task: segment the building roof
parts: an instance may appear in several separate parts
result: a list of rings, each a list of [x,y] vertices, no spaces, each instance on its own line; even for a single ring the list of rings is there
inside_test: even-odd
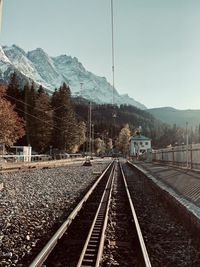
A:
[[[131,136],[131,140],[137,141],[146,140],[150,141],[151,139],[147,137],[146,137],[143,135],[136,135],[132,137]]]

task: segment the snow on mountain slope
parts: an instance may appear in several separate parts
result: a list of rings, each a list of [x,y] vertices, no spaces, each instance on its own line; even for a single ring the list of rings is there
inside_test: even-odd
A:
[[[7,81],[11,71],[17,71],[27,78],[28,80],[32,80],[37,84],[41,85],[45,88],[52,91],[61,86],[64,81],[69,86],[73,95],[78,95],[98,103],[112,103],[113,99],[113,90],[111,86],[104,77],[100,77],[86,70],[76,57],[72,58],[71,56],[63,55],[56,57],[50,57],[43,49],[39,48],[36,49],[27,53],[15,44],[10,47],[5,46],[0,49],[0,79]],[[146,109],[146,107],[142,104],[129,97],[127,94],[123,95],[118,94],[117,90],[114,90],[114,102],[117,104],[129,104],[137,107],[141,109]],[[81,90],[81,83],[83,84],[82,89],[84,90]]]
[[[6,63],[10,63],[11,64],[10,60],[8,58],[5,54],[3,49],[0,45],[0,60]]]
[[[23,74],[28,77],[34,80],[37,80],[37,82],[41,83],[45,82],[43,80],[35,68],[32,62],[28,59],[24,50],[23,50],[19,47],[15,45],[14,45],[10,47],[5,46],[4,48],[3,46],[3,50],[5,54],[14,67]]]
[[[88,72],[78,60],[79,59],[75,58],[69,57],[65,55],[62,55],[55,58],[53,58],[55,66],[58,72],[62,73],[63,77],[67,78],[69,82],[68,83],[74,94],[79,95],[92,100],[96,99],[96,102],[101,103],[111,103],[112,101],[112,89],[111,85],[107,82],[105,78],[99,77],[95,75],[90,72]],[[81,83],[83,83],[82,89],[83,89],[80,93]]]
[[[65,55],[62,55],[57,57],[53,58],[54,64],[58,72],[62,74],[68,81],[67,83],[70,87],[73,93],[75,94],[94,101],[98,103],[113,103],[113,89],[111,85],[107,81],[105,77],[100,77],[86,70],[76,57],[73,58]],[[130,104],[138,107],[145,110],[145,106],[131,98],[127,95],[119,95],[117,91],[118,90],[114,90],[114,102],[117,104]],[[81,84],[83,83],[82,90],[80,92]]]
[[[10,73],[10,69],[12,69],[12,64],[8,58],[5,54],[4,51],[0,45],[0,80],[5,81],[6,79],[6,74],[9,73]]]
[[[70,87],[73,93],[80,91],[80,84],[81,82],[85,82],[87,78],[85,74],[86,70],[84,68],[81,63],[78,62],[77,58],[73,58],[70,56],[62,55],[51,59],[54,61],[54,65],[57,71],[62,74],[63,78],[65,79],[67,83]]]
[[[45,53],[43,49],[39,48],[36,48],[38,49],[28,52],[27,55],[28,59],[33,63],[36,69],[44,81],[48,84],[49,84],[51,89],[54,90],[56,86],[57,87],[61,87],[60,86],[64,81],[63,77],[61,76],[59,72],[56,71],[54,64],[52,60],[48,55],[49,54]]]

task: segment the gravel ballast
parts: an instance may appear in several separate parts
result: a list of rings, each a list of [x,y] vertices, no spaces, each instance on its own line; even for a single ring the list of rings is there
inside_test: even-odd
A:
[[[127,182],[133,202],[147,248],[152,266],[157,267],[163,266],[166,267],[200,267],[200,259],[199,240],[185,226],[185,222],[186,218],[183,216],[179,217],[175,207],[172,207],[173,203],[166,202],[163,198],[164,192],[159,190],[159,188],[148,178],[141,172],[136,169],[126,165],[124,165],[124,170],[127,178]]]
[[[106,161],[93,163],[92,167],[76,166],[70,166],[50,169],[34,170],[30,172],[23,172],[0,174],[0,183],[3,183],[3,188],[0,192],[0,266],[29,266],[20,263],[22,258],[31,259],[37,250],[38,244],[41,246],[43,241],[45,243],[48,238],[53,235],[53,230],[60,225],[70,212],[86,189],[92,184],[96,177],[94,173],[102,171],[108,164]]]

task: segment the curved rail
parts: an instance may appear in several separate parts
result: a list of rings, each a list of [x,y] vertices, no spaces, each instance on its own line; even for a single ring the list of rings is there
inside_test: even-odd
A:
[[[104,171],[98,179],[93,185],[76,207],[71,213],[66,220],[61,226],[47,243],[41,251],[37,256],[32,262],[29,266],[30,267],[41,267],[44,262],[52,251],[56,245],[58,241],[63,235],[66,231],[70,225],[72,221],[77,215],[78,213],[81,209],[83,205],[87,200],[94,190],[99,183],[102,178],[111,166],[113,164],[113,160]]]

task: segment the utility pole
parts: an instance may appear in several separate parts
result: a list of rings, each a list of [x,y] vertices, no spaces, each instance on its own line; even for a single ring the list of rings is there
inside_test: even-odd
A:
[[[92,151],[91,148],[93,147],[91,147],[92,133],[92,126],[91,119],[92,105],[90,101],[89,106],[89,153],[91,158],[92,154],[91,156]]]
[[[188,150],[188,122],[186,122],[186,168],[188,168],[188,153],[189,155]]]
[[[112,51],[112,90],[112,99],[113,111],[112,115],[113,121],[112,134],[111,132],[113,143],[114,146],[115,131],[116,117],[115,102],[115,95],[114,97],[115,89],[115,61],[114,44],[114,17],[113,4],[113,0],[111,0],[111,29],[112,37],[111,35]]]
[[[92,124],[92,154],[94,154],[94,124]]]
[[[89,128],[88,135],[88,156],[90,157],[86,157],[86,161],[83,164],[83,166],[90,166],[92,165],[90,160],[91,160],[92,155],[90,154],[92,153],[91,150],[92,146],[91,148],[92,131],[91,115],[92,111],[92,104],[90,100],[89,104],[88,113],[88,124]]]
[[[115,69],[114,64],[115,66],[114,50],[114,21],[113,6],[113,0],[111,0],[111,21],[112,37],[112,75],[113,85],[112,83],[113,89],[113,96],[112,103],[114,106],[114,95],[115,79]]]
[[[88,130],[88,126],[87,128],[88,123],[86,123],[86,140],[83,145],[83,152],[84,154],[87,153],[87,144]],[[83,89],[83,84],[85,83],[81,82],[80,83],[80,105],[81,103],[81,98],[83,97],[82,93]]]

